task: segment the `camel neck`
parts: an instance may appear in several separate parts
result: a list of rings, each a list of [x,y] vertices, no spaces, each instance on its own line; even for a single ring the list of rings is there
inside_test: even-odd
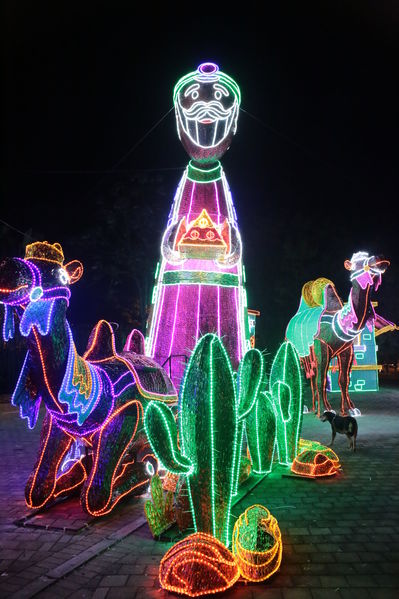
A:
[[[73,342],[69,335],[67,323],[65,315],[66,306],[64,300],[56,300],[54,305],[50,327],[48,333],[43,336],[34,323],[28,337],[28,345],[34,368],[32,374],[35,384],[40,391],[41,396],[50,410],[63,413],[65,410],[58,400],[58,393],[62,383],[66,369],[69,347],[70,343]]]
[[[349,295],[348,301],[337,314],[339,327],[344,335],[350,338],[354,337],[363,330],[368,320],[372,314],[371,312],[372,308],[370,298],[370,292],[371,288],[369,284],[364,288],[359,285],[357,281],[353,281],[352,288]]]
[[[359,332],[363,330],[370,315],[370,310],[372,309],[370,297],[371,286],[367,285],[364,289],[359,285],[357,281],[354,281],[352,287],[350,294],[350,298],[353,310],[356,315],[357,321],[353,328]]]

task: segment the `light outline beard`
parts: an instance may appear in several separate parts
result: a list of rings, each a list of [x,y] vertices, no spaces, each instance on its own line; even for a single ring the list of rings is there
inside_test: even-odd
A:
[[[179,124],[180,123],[181,128],[192,143],[197,147],[204,149],[208,149],[215,148],[223,142],[227,137],[233,126],[233,135],[236,134],[239,108],[239,105],[236,99],[228,112],[227,116],[222,118],[213,119],[212,124],[214,128],[214,132],[212,142],[210,145],[204,145],[199,142],[198,118],[190,118],[185,115],[185,109],[181,106],[179,97],[175,103],[175,110],[179,139],[181,139]],[[224,130],[222,138],[215,143],[215,140],[219,126],[219,123],[224,121]],[[188,121],[193,121],[196,133],[196,138],[195,140],[189,129]]]

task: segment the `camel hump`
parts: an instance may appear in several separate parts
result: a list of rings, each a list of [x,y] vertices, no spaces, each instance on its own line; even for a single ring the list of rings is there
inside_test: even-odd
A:
[[[314,282],[315,281],[311,280],[304,284],[302,288],[302,297],[308,307],[315,307],[318,305],[314,302],[313,298],[312,293],[312,286]]]
[[[115,337],[111,324],[104,320],[100,320],[93,329],[90,335],[86,352],[83,357],[88,361],[93,362],[100,362],[113,357],[116,355],[115,344]]]
[[[308,281],[302,288],[302,297],[308,307],[313,308],[322,306],[326,307],[326,302],[327,298],[324,293],[327,286],[332,288],[334,296],[337,297],[336,295],[334,283],[326,278],[322,277],[315,280]],[[327,294],[328,296],[331,294]]]
[[[145,355],[145,343],[143,334],[137,329],[133,329],[127,338],[124,348],[124,351],[129,352],[133,352],[141,355]]]
[[[330,282],[325,289],[325,308],[327,312],[334,312],[342,308],[343,304],[340,298],[337,293],[334,285]]]

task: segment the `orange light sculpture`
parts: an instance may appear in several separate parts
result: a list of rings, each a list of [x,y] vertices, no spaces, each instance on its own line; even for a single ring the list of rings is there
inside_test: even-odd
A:
[[[253,505],[245,510],[235,524],[233,532],[233,553],[239,570],[242,576],[248,580],[255,582],[266,580],[276,572],[281,564],[282,554],[282,542],[281,533],[277,521],[270,513],[268,509],[261,505]]]
[[[170,548],[160,562],[159,577],[161,587],[171,592],[183,594],[193,597],[220,592],[228,589],[238,580],[240,573],[232,554],[220,541],[209,534],[200,532],[190,535]]]
[[[294,474],[305,477],[311,478],[315,478],[335,475],[340,468],[340,463],[337,454],[330,448],[316,441],[300,439],[299,444],[299,452],[292,465],[291,470]]]

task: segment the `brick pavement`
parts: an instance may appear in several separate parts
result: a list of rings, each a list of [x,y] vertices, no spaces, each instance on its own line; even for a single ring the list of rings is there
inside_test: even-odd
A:
[[[385,598],[398,597],[399,581],[399,464],[399,389],[382,389],[380,394],[355,395],[355,400],[365,415],[359,419],[358,452],[354,455],[348,451],[346,437],[337,434],[335,447],[343,466],[343,473],[338,477],[317,481],[283,477],[279,471],[266,478],[232,510],[236,518],[248,505],[264,503],[278,519],[284,542],[283,559],[280,571],[268,583],[254,584],[239,583],[223,596],[227,598],[248,599],[253,597],[275,599]],[[0,534],[0,597],[86,598],[105,599],[129,597],[162,599],[173,596],[159,589],[158,568],[160,559],[171,544],[153,541],[146,525],[129,532],[142,513],[142,500],[133,499],[120,506],[115,513],[100,520],[75,534],[67,534],[63,531],[16,527],[12,522],[28,513],[23,500],[24,484],[33,462],[38,440],[38,430],[29,432],[11,405],[3,404],[0,408]],[[307,414],[304,418],[303,437],[316,439],[327,445],[330,439],[330,426]],[[337,404],[339,397],[333,396],[333,403]]]

